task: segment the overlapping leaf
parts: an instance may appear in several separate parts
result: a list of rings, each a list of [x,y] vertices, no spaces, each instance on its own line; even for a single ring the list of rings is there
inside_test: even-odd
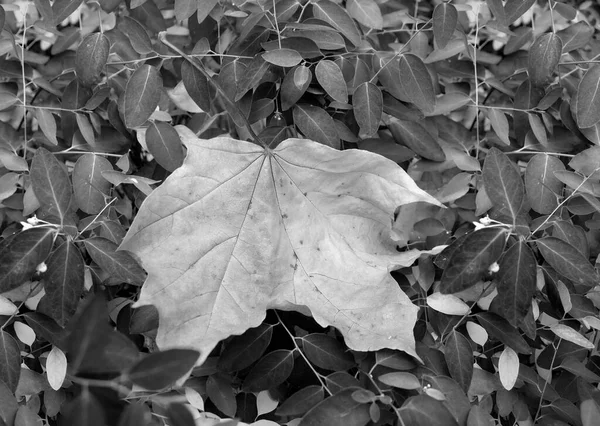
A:
[[[357,350],[371,350],[385,347],[401,349],[414,354],[413,327],[417,310],[387,272],[393,268],[412,263],[419,251],[398,252],[391,238],[391,218],[397,206],[416,201],[437,202],[425,193],[393,162],[364,151],[338,151],[312,141],[295,139],[284,141],[272,152],[250,143],[225,138],[199,140],[181,127],[182,138],[189,150],[183,165],[146,199],[121,247],[138,255],[149,275],[137,305],[155,304],[161,317],[157,340],[162,348],[194,345],[205,358],[218,341],[260,324],[269,307],[311,313],[322,326],[333,325],[341,331],[350,347]]]

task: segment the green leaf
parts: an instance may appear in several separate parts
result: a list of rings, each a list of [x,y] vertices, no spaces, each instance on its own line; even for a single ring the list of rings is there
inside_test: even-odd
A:
[[[465,393],[468,392],[473,374],[473,349],[467,337],[453,329],[448,335],[444,348],[445,358],[452,378],[455,379]]]
[[[18,287],[26,281],[30,279],[35,272],[37,267],[40,263],[44,262],[50,253],[56,231],[54,229],[45,227],[46,228],[35,228],[23,231],[2,241],[0,245],[0,276],[0,293],[6,292]]]
[[[423,384],[419,380],[414,374],[407,372],[393,372],[389,373],[383,374],[377,377],[380,382],[393,387],[401,389],[412,390],[419,389],[423,388]]]
[[[126,405],[121,414],[119,418],[118,426],[136,426],[150,423],[152,414],[149,408],[145,403],[141,402],[133,402]]]
[[[536,0],[507,0],[504,6],[504,8],[506,19],[506,24],[509,25],[511,24],[520,17],[532,7]]]
[[[505,114],[502,110],[494,108],[487,109],[487,114],[493,129],[500,139],[503,142],[507,145],[510,145],[509,132],[509,124]]]
[[[110,162],[101,156],[93,154],[84,154],[79,158],[75,164],[72,177],[75,201],[78,207],[84,212],[90,214],[98,214],[106,205],[106,199],[110,193],[111,183],[102,176],[102,172],[107,171],[112,171],[113,167]]]
[[[198,9],[200,4],[202,8],[202,2],[198,2],[197,0],[175,0],[173,9],[176,17],[177,21],[183,21],[191,17]]]
[[[593,176],[593,179],[600,179],[600,158],[600,146],[594,146],[580,152],[569,162],[569,166],[573,169],[586,177]]]
[[[148,30],[152,33],[156,34],[162,31],[166,31],[167,27],[166,23],[159,8],[157,6],[154,0],[132,0],[129,12],[132,17],[138,21]],[[215,0],[208,0],[198,4],[205,4]],[[135,1],[139,2],[137,6],[134,6]]]
[[[346,350],[343,344],[333,337],[318,333],[313,333],[302,338],[302,347],[308,359],[317,366],[323,369],[337,371],[346,370],[353,367],[356,363],[353,356]]]
[[[570,25],[566,28],[557,32],[556,35],[561,38],[563,47],[562,50],[564,54],[577,49],[584,47],[591,39],[594,33],[594,28],[584,21],[580,21]]]
[[[588,399],[580,402],[580,413],[581,421],[583,426],[594,426],[597,422],[600,417],[600,407],[594,399]]]
[[[295,50],[287,48],[281,48],[268,51],[262,54],[262,58],[266,61],[272,64],[282,67],[293,67],[299,64],[303,59],[302,55]]]
[[[128,378],[134,383],[148,390],[160,390],[165,388],[173,383],[191,370],[198,359],[199,355],[198,351],[186,349],[170,349],[172,350],[161,351],[150,354],[134,365],[128,372]]]
[[[371,137],[377,134],[383,111],[383,102],[381,90],[375,85],[369,82],[365,82],[357,87],[352,97],[353,109],[355,118],[360,127],[362,133],[367,137]]]
[[[447,266],[444,270],[441,278],[440,287],[440,292],[445,294],[459,292],[473,286],[487,274],[491,265],[499,259],[504,249],[506,238],[506,230],[501,228],[486,228],[481,230],[473,232],[467,236],[465,240],[450,256],[447,262]]]
[[[312,77],[312,73],[309,68],[303,65],[300,65],[289,71],[285,76],[280,88],[281,106],[282,111],[285,111],[294,106],[306,91],[310,84]],[[320,61],[319,64],[327,61]]]
[[[575,117],[577,124],[580,128],[587,128],[593,126],[600,121],[600,65],[594,65],[588,69],[578,86],[575,101]]]
[[[4,330],[0,330],[0,381],[4,383],[14,394],[18,384],[21,371],[21,356],[19,346],[14,338]]]
[[[231,380],[228,380],[224,375],[218,374],[214,374],[207,378],[206,387],[207,395],[219,410],[229,417],[235,417],[237,409],[237,405]]]
[[[75,12],[82,2],[82,0],[55,0],[52,6],[53,18],[53,25],[57,25],[72,14],[74,12]]]
[[[412,396],[404,403],[400,409],[400,415],[402,419],[402,423],[406,426],[418,426],[422,425],[435,426],[459,426],[455,418],[442,402],[425,395]]]
[[[438,142],[419,122],[403,120],[392,117],[387,124],[396,142],[406,146],[418,155],[429,160],[441,162],[446,160],[445,154]]]
[[[211,109],[211,98],[209,90],[209,83],[206,77],[190,63],[188,61],[184,61],[181,66],[181,70],[182,80],[186,90],[194,102],[205,112],[210,113]]]
[[[306,413],[298,425],[299,426],[319,426],[323,425],[334,426],[365,426],[371,421],[367,404],[357,402],[352,398],[352,394],[360,388],[347,388],[322,401]]]
[[[531,353],[531,349],[525,340],[513,326],[505,319],[498,315],[491,312],[482,312],[475,315],[479,322],[486,330],[490,336],[509,346],[518,353],[529,354]]]
[[[63,328],[58,325],[52,318],[38,312],[29,312],[24,314],[24,317],[28,325],[33,329],[37,336],[40,336],[52,344],[62,349],[65,349],[65,345],[63,333]]]
[[[537,246],[545,260],[559,273],[567,278],[577,285],[582,285],[586,287],[592,287],[597,284],[599,279],[598,274],[592,265],[581,253],[581,252],[566,242],[554,237],[547,237],[535,241]]]
[[[402,89],[409,101],[416,105],[419,109],[425,113],[431,113],[434,111],[436,102],[434,90],[430,75],[428,69],[420,58],[413,54],[403,54],[399,59],[400,80]]]
[[[145,277],[145,273],[135,260],[127,253],[123,251],[117,251],[117,245],[111,241],[107,239],[99,237],[93,237],[84,240],[84,244],[90,256],[111,278],[119,282],[123,282],[135,285],[139,285],[143,284]]]
[[[313,3],[312,11],[315,18],[319,19],[327,23],[339,31],[355,46],[359,46],[361,42],[361,36],[353,21],[343,8],[336,4],[329,1],[324,1],[317,3]]]
[[[3,420],[6,425],[10,425],[14,420],[17,412],[19,408],[19,405],[16,399],[14,394],[8,387],[4,382],[0,381],[0,420]]]
[[[79,79],[84,86],[91,86],[99,82],[101,73],[106,65],[108,59],[110,48],[110,43],[108,38],[102,33],[92,33],[87,35],[79,45],[77,49],[75,61],[75,67],[76,73]]]
[[[563,183],[555,177],[554,172],[566,170],[564,165],[557,157],[544,154],[537,154],[531,158],[527,166],[525,174],[525,187],[528,199],[532,209],[538,213],[543,214],[550,214],[558,205],[558,199],[562,194]]]
[[[270,343],[273,332],[273,325],[261,324],[260,326],[249,329],[242,335],[233,337],[226,345],[219,358],[218,366],[221,371],[228,372],[238,371],[244,369],[252,364],[260,358]]]
[[[483,179],[486,192],[498,214],[505,216],[515,224],[523,206],[525,195],[524,185],[521,176],[516,167],[505,154],[496,148],[492,148],[488,153],[485,160],[483,170]]]
[[[254,58],[247,67],[237,84],[237,92],[233,100],[238,101],[250,90],[252,90],[256,88],[263,77],[272,65],[268,62],[259,55],[254,57]]]
[[[6,14],[3,6],[0,6],[0,32],[3,28],[5,23],[5,20]],[[49,5],[49,1],[47,4]],[[37,4],[36,5],[37,7]]]
[[[279,349],[272,352],[263,357],[250,371],[244,380],[242,388],[245,392],[258,392],[272,388],[281,384],[290,376],[294,366],[294,358],[293,351],[283,349]]]
[[[348,0],[346,6],[347,10],[350,16],[366,27],[378,30],[383,29],[383,18],[378,4],[373,0]]]
[[[44,108],[39,108],[35,110],[35,114],[38,124],[42,131],[44,135],[53,145],[58,145],[57,134],[57,129],[56,122],[52,113],[48,110]]]
[[[335,100],[342,103],[348,103],[348,89],[341,70],[335,62],[327,60],[321,60],[317,65],[315,69],[315,76],[320,85],[327,93],[330,96]]]
[[[340,141],[332,118],[326,111],[321,108],[305,104],[299,104],[294,107],[293,113],[294,123],[298,128],[307,138],[321,143],[336,149],[340,149]]]
[[[163,122],[152,122],[146,132],[146,142],[149,150],[159,164],[165,169],[172,172],[183,164],[184,154],[183,146],[177,132],[170,124]]]
[[[128,38],[136,52],[143,55],[147,54],[153,51],[151,40],[143,26],[136,20],[128,16],[122,16],[122,17],[117,26]]]
[[[536,259],[532,251],[525,241],[519,241],[511,246],[504,254],[500,260],[499,265],[499,270],[496,275],[495,279],[497,286],[498,294],[494,300],[495,305],[500,314],[510,322],[513,326],[517,326],[527,313],[531,307],[531,301],[536,289],[536,268],[537,264]]]
[[[558,238],[566,242],[581,252],[585,258],[589,258],[589,245],[587,240],[586,233],[581,227],[573,225],[566,221],[562,220],[558,220],[553,223],[551,236]]]
[[[69,111],[84,107],[86,103],[92,95],[92,91],[87,87],[83,86],[78,79],[74,79],[65,89],[62,96],[61,113],[61,118],[62,136],[66,143],[70,145],[74,134],[77,128],[76,117],[75,113]]]
[[[276,414],[280,416],[301,416],[318,404],[324,399],[324,391],[322,387],[317,385],[309,385],[296,392],[286,399],[276,410]]]
[[[553,73],[559,62],[562,52],[562,39],[551,32],[542,35],[536,39],[529,51],[528,70],[528,74],[532,85],[537,86],[545,86],[550,82]]]
[[[210,12],[214,9],[218,2],[218,0],[205,0],[197,2],[198,11],[197,9],[197,19],[199,24],[203,23],[205,19],[209,16]]]
[[[134,309],[129,322],[129,334],[143,334],[157,329],[159,322],[157,309],[152,305],[147,305]]]
[[[449,3],[440,3],[435,8],[433,14],[433,32],[438,49],[444,49],[453,35],[458,21],[458,13],[455,7]]]
[[[123,109],[124,123],[129,128],[134,128],[143,125],[157,107],[161,97],[163,85],[161,76],[156,68],[150,65],[144,64],[135,71],[127,83],[124,94]]]
[[[55,320],[59,325],[64,326],[75,312],[80,300],[84,287],[84,260],[79,250],[72,242],[66,241],[55,250],[47,261],[47,270],[45,276],[44,288],[46,293],[40,302],[41,306],[46,306],[45,313]]]
[[[530,130],[528,113],[517,110],[524,110],[533,108],[537,106],[545,94],[543,89],[534,85],[527,79],[519,86],[515,94],[514,105],[515,111],[513,111],[513,125],[516,139],[519,144],[523,145],[527,134]]]

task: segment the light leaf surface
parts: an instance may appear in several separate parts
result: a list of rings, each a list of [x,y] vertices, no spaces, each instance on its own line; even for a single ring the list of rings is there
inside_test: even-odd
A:
[[[313,316],[320,325],[337,327],[353,350],[400,349],[416,356],[412,331],[418,309],[400,289],[389,271],[412,264],[421,253],[417,250],[398,252],[391,236],[392,215],[399,205],[420,201],[439,204],[434,198],[423,192],[397,164],[378,155],[358,150],[339,151],[313,141],[290,138],[271,151],[253,144],[224,137],[200,140],[184,128],[177,127],[188,150],[185,163],[145,200],[120,248],[133,252],[149,274],[136,306],[155,304],[160,318],[157,341],[161,349],[180,346],[192,347],[201,350],[201,363],[220,340],[259,325],[263,321],[267,309],[295,310]]]

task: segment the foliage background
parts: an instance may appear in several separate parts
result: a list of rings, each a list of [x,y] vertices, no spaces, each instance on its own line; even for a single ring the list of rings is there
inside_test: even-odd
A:
[[[460,1],[376,0],[319,1],[55,0],[3,2],[0,9],[0,263],[0,418],[4,424],[162,425],[267,424],[593,425],[600,414],[598,335],[598,276],[600,193],[600,79],[598,27],[600,11],[593,1]],[[305,137],[339,150],[356,149],[377,153],[395,162],[447,208],[421,203],[402,206],[394,216],[394,237],[401,251],[449,246],[440,255],[422,255],[414,265],[391,272],[400,287],[420,309],[414,333],[419,360],[391,349],[363,352],[349,349],[338,331],[295,312],[269,311],[262,325],[221,343],[195,368],[199,353],[189,349],[156,350],[155,341],[159,319],[152,306],[133,308],[146,274],[131,254],[117,250],[144,201],[185,159],[178,125],[205,139],[225,135],[274,147],[288,137]]]

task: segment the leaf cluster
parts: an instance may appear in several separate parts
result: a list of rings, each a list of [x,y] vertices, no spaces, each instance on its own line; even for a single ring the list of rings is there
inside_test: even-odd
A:
[[[594,2],[515,0],[458,1],[292,0],[101,0],[39,0],[0,5],[0,416],[3,424],[162,425],[226,424],[351,425],[595,425],[600,414],[599,298],[600,211],[600,66],[598,62],[600,12]],[[393,250],[422,250],[415,264],[392,271],[396,284],[418,309],[416,323],[399,323],[413,328],[415,357],[389,348],[361,352],[350,348],[344,333],[300,313],[270,310],[262,324],[224,340],[210,353],[199,353],[194,347],[156,348],[156,336],[162,321],[155,307],[134,305],[147,274],[132,253],[118,250],[145,200],[187,161],[181,128],[204,140],[224,135],[258,144],[268,152],[289,138],[305,138],[342,151],[354,149],[377,154],[399,165],[421,187],[446,207],[418,202],[400,206],[392,219]],[[383,238],[365,231],[364,241]]]

